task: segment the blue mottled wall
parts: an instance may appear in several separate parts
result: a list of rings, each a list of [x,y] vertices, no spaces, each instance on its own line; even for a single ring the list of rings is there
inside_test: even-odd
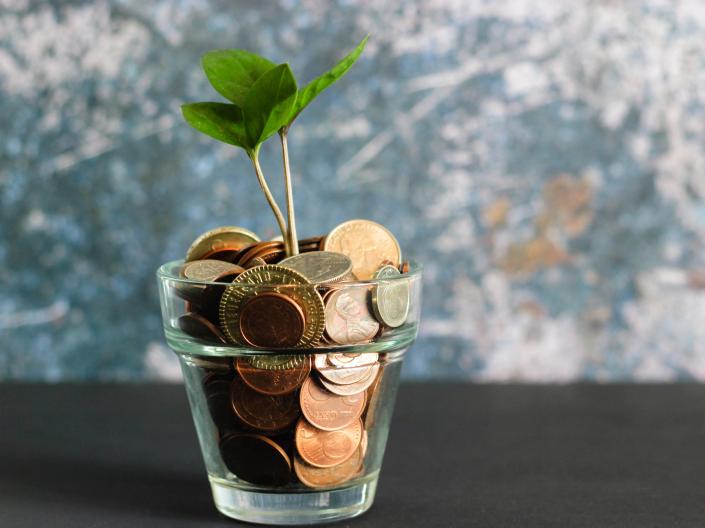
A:
[[[291,145],[301,235],[319,234],[350,217],[369,217],[390,226],[408,252],[427,265],[423,331],[406,364],[406,376],[463,377],[479,380],[705,380],[705,202],[705,38],[705,8],[701,2],[668,0],[539,2],[514,0],[331,1],[122,0],[66,1],[0,0],[0,378],[60,379],[71,378],[123,379],[177,376],[177,366],[163,344],[154,275],[158,263],[179,257],[199,232],[221,224],[241,224],[265,236],[274,235],[274,224],[243,154],[197,134],[180,121],[178,104],[212,95],[198,67],[199,54],[214,47],[243,47],[291,63],[300,80],[308,80],[330,65],[366,33],[373,35],[367,50],[349,76],[307,110],[292,132]],[[277,151],[265,147],[265,170],[278,175]]]

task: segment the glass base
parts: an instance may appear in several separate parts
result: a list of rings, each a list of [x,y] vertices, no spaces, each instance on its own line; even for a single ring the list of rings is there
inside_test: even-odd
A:
[[[329,522],[347,519],[360,515],[370,508],[374,499],[377,483],[377,474],[366,482],[343,488],[320,491],[285,493],[266,492],[244,489],[233,485],[221,479],[209,477],[215,505],[221,513],[231,518],[252,523],[276,525],[299,525]]]

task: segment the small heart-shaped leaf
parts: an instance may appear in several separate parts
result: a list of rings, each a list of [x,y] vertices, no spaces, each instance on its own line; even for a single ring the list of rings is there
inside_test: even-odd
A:
[[[244,106],[245,98],[253,84],[265,73],[277,65],[263,57],[244,50],[215,50],[202,55],[202,67],[208,79],[217,92],[240,107]]]
[[[182,112],[185,119],[192,127],[201,132],[220,141],[249,150],[254,145],[250,145],[244,126],[242,110],[238,106],[231,104],[212,102],[189,103],[181,106]]]
[[[248,137],[251,145],[258,145],[278,131],[282,126],[286,125],[297,96],[297,87],[295,79],[288,64],[281,64],[262,75],[252,86],[246,97],[243,107],[243,116]]]

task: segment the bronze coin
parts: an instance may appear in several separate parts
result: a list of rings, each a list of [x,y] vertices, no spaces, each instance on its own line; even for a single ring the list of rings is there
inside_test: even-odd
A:
[[[265,253],[270,250],[274,249],[283,251],[284,247],[284,243],[280,241],[264,241],[251,246],[248,250],[238,257],[239,259],[237,263],[244,266],[248,261],[257,256],[264,251]]]
[[[264,436],[252,434],[230,434],[220,441],[220,451],[223,462],[228,469],[239,478],[250,483],[265,486],[282,486],[288,483],[291,477],[291,462],[284,449],[272,440]]]
[[[295,443],[298,451],[303,460],[312,466],[323,468],[335,466],[344,462],[354,454],[361,442],[363,427],[360,419],[358,419],[344,429],[333,431],[323,431],[312,426],[305,418],[298,420],[295,431]]]
[[[193,312],[189,312],[178,318],[178,327],[187,334],[198,339],[206,341],[222,343],[228,343],[221,331],[211,322],[203,316]]]
[[[237,379],[232,382],[231,393],[231,399],[232,407],[237,416],[247,425],[258,430],[272,432],[284,429],[293,423],[299,415],[298,399],[295,393],[278,396],[265,395],[250,388],[241,379]]]
[[[369,372],[365,378],[358,382],[345,385],[341,385],[333,383],[323,377],[320,378],[320,382],[325,388],[334,393],[342,396],[355,394],[366,390],[374,381],[379,370],[379,363],[374,364],[369,366]]]
[[[311,360],[309,356],[300,356],[304,359],[300,364],[293,368],[281,369],[264,369],[254,367],[247,359],[239,358],[235,361],[236,368],[244,383],[252,389],[262,394],[273,396],[279,396],[291,393],[300,387],[310,372],[311,368]]]
[[[409,273],[410,269],[410,264],[408,261],[404,261],[400,266],[400,272],[403,274]]]
[[[245,301],[240,311],[240,334],[248,344],[254,347],[269,348],[285,348],[294,347],[303,335],[305,328],[305,317],[302,309],[294,300],[284,294],[273,292],[258,293]]]
[[[313,488],[326,488],[336,486],[345,482],[356,476],[360,469],[364,456],[361,451],[361,447],[349,458],[345,462],[329,468],[319,468],[306,463],[298,456],[294,458],[294,471],[301,482],[306,486]]]
[[[343,429],[359,418],[364,410],[366,399],[365,391],[349,396],[342,396],[334,394],[321,387],[314,381],[313,377],[309,377],[303,384],[299,395],[301,411],[306,418],[312,425],[321,430],[332,431]]]

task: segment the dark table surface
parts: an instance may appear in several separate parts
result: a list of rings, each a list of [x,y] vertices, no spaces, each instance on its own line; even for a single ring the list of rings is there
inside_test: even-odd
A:
[[[705,386],[503,386],[446,384],[402,385],[375,505],[365,516],[335,526],[370,527],[494,527],[612,527],[705,527]],[[183,388],[177,385],[0,385],[0,527],[231,527],[239,524],[220,516],[213,507]]]

